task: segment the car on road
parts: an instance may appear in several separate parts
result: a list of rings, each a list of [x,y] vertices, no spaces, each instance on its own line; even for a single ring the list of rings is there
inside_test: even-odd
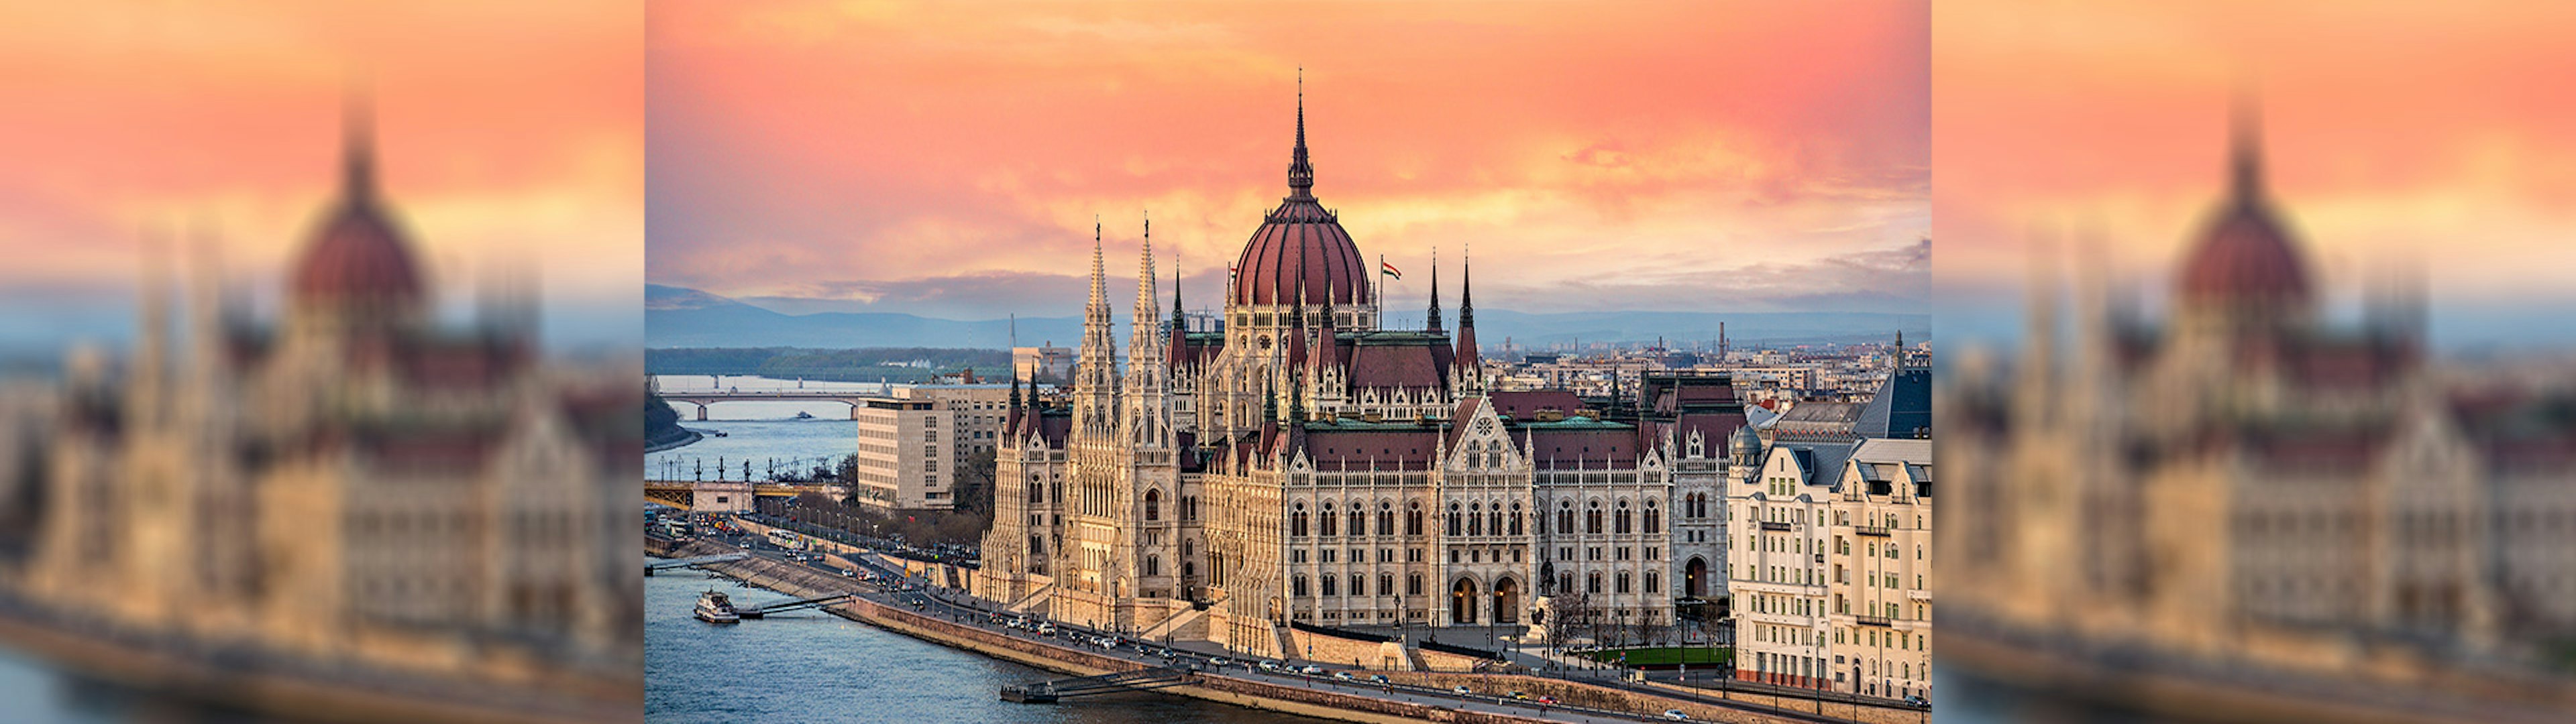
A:
[[[1507,695],[1508,698],[1516,700],[1528,700],[1530,697],[1524,692],[1517,690],[1512,690]]]
[[[1226,658],[1219,656],[1211,656],[1206,661],[1213,667],[1221,668],[1230,665],[1231,662]]]
[[[1271,672],[1278,672],[1281,668],[1278,662],[1265,660],[1260,662],[1258,666],[1261,670]]]
[[[1904,702],[1909,705],[1919,709],[1930,709],[1930,702],[1922,696],[1915,695],[1904,696]]]
[[[1453,688],[1452,693],[1462,696],[1470,696],[1475,693],[1466,685],[1458,685]]]
[[[1553,705],[1558,703],[1557,699],[1550,695],[1542,695],[1536,698],[1535,702],[1545,705]]]
[[[1388,677],[1382,674],[1377,674],[1370,677],[1371,682],[1384,685],[1390,683]]]
[[[1355,679],[1348,671],[1342,671],[1331,674],[1333,678],[1340,681],[1355,681]]]
[[[1666,720],[1677,721],[1688,721],[1690,717],[1683,712],[1677,709],[1668,709],[1663,712],[1663,716]]]

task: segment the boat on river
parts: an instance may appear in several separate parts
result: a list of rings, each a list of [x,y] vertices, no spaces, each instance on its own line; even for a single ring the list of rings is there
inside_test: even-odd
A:
[[[696,617],[706,622],[720,624],[731,624],[739,622],[740,616],[726,593],[712,590],[701,593],[695,612]]]

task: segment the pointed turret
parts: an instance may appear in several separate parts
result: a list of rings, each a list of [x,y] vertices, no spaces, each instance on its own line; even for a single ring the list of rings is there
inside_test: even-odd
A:
[[[1455,362],[1461,369],[1470,372],[1470,381],[1481,381],[1481,360],[1475,334],[1472,303],[1472,262],[1470,258],[1462,266],[1462,285],[1458,335],[1456,339]]]
[[[1177,371],[1188,361],[1186,320],[1181,291],[1182,273],[1176,259],[1174,275],[1174,296],[1171,319],[1167,333],[1169,337],[1169,343],[1166,350],[1168,367]]]
[[[1021,392],[1021,380],[1015,371],[1012,377],[1012,383],[1009,399],[1004,434],[1005,439],[1016,439],[1023,420],[1023,398]]]
[[[1430,277],[1430,291],[1426,325],[1425,330],[1431,332],[1437,332],[1442,331],[1442,312],[1439,300],[1437,272],[1437,253],[1435,248],[1432,254]]]

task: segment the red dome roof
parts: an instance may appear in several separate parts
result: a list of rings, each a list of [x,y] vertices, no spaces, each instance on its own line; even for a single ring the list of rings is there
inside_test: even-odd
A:
[[[2246,303],[2280,305],[2303,304],[2309,297],[2309,283],[2304,263],[2283,226],[2262,202],[2251,198],[2237,200],[2219,213],[2186,261],[2182,271],[2180,294],[2184,302]]]
[[[2263,191],[2260,150],[2250,110],[2239,109],[2231,158],[2232,173],[2230,195],[2185,261],[2180,278],[2179,298],[2186,304],[2211,304],[2230,307],[2248,305],[2282,308],[2304,306],[2310,298],[2309,281],[2304,262],[2286,226],[2277,218]]]
[[[1264,223],[1252,236],[1235,266],[1232,300],[1233,304],[1286,305],[1303,301],[1315,304],[1366,304],[1371,300],[1369,269],[1349,235],[1312,194],[1313,171],[1305,141],[1301,90],[1299,96],[1295,140],[1289,172],[1290,195],[1266,217]]]
[[[297,305],[392,307],[414,304],[423,296],[423,286],[407,242],[376,193],[372,169],[372,153],[361,120],[353,120],[352,135],[346,155],[341,197],[317,225],[293,271],[289,293]]]
[[[1367,304],[1371,298],[1367,279],[1368,268],[1353,241],[1331,213],[1312,200],[1289,199],[1265,218],[1265,223],[1252,235],[1237,263],[1232,300],[1237,304],[1282,305],[1297,303],[1301,289],[1305,303],[1326,304],[1328,288],[1332,304]]]

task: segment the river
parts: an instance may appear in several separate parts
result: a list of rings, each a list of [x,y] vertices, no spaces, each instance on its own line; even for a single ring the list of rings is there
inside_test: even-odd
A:
[[[1166,722],[1222,722],[1252,724],[1323,721],[1163,694],[1141,693],[1110,694],[1049,705],[1014,704],[997,699],[998,688],[1062,675],[935,644],[810,610],[725,626],[707,625],[691,616],[697,593],[712,587],[729,593],[741,605],[788,600],[783,595],[685,571],[646,578],[647,720],[653,722],[1053,722],[1095,724]]]

